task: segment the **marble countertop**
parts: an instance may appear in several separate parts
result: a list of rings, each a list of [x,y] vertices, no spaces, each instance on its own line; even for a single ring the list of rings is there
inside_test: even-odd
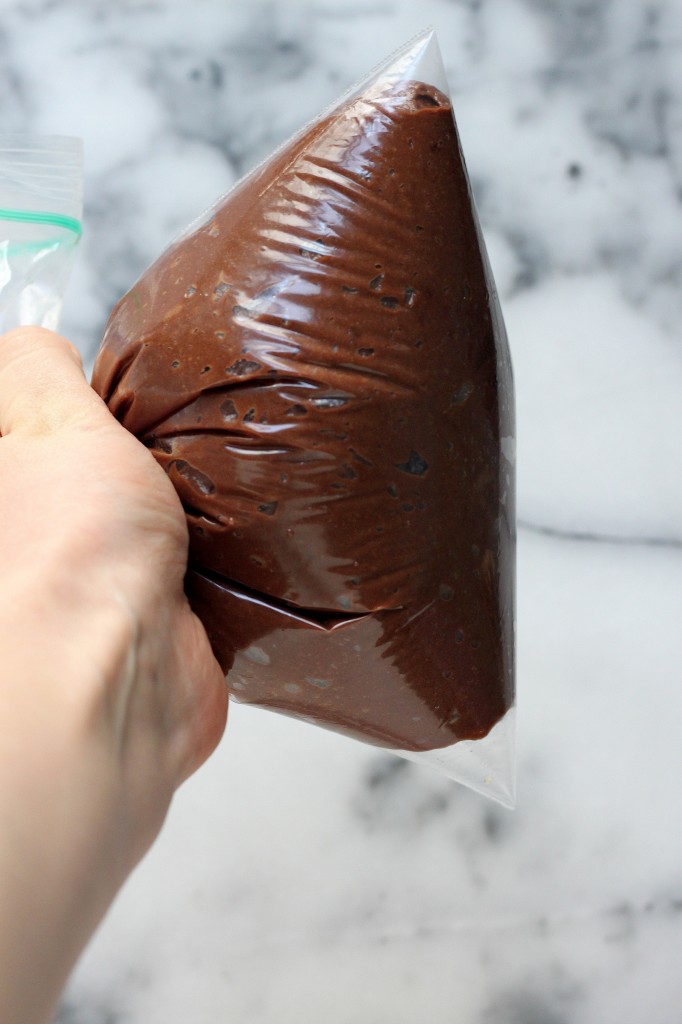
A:
[[[330,733],[257,710],[233,706],[227,736],[214,758],[178,794],[160,840],[129,882],[77,970],[57,1016],[58,1024],[352,1024],[667,1024],[682,1017],[682,630],[682,244],[682,7],[673,0],[421,0],[333,0],[173,3],[168,0],[4,0],[0,25],[0,107],[3,129],[83,135],[87,160],[85,234],[61,324],[91,364],[110,306],[179,230],[239,176],[390,51],[430,22],[438,31],[464,147],[511,340],[517,381],[519,476],[519,638],[518,807],[513,813],[427,770]]]

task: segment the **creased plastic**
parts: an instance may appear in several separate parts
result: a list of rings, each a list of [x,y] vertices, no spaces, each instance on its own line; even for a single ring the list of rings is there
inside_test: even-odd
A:
[[[191,543],[187,591],[220,660],[233,698],[331,728],[426,764],[510,807],[514,799],[514,422],[511,365],[504,327],[452,115],[442,63],[433,32],[416,38],[273,154],[196,222],[152,265],[112,312],[92,380],[120,421],[148,446],[177,489],[187,515]]]
[[[80,139],[62,136],[0,135],[0,331],[23,325],[36,325],[56,329],[61,311],[64,292],[72,267],[78,242],[80,238],[83,196],[82,144]]]

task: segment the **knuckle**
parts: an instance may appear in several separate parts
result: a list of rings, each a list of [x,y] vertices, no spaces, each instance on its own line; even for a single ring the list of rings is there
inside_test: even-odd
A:
[[[35,326],[22,326],[11,329],[0,337],[0,350],[6,360],[11,360],[15,355],[26,354],[38,351],[52,350],[60,352],[67,356],[82,369],[82,361],[78,349],[67,339],[61,335],[46,328]]]

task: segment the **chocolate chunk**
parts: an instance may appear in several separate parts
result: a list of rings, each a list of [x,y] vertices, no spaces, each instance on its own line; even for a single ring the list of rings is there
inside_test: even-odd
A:
[[[429,468],[428,464],[417,451],[411,449],[407,461],[403,463],[396,464],[396,468],[413,475],[420,476],[424,474]]]
[[[210,495],[214,494],[216,490],[215,483],[208,475],[182,459],[172,461],[170,468],[189,483],[191,487],[195,489],[204,495]]]
[[[235,375],[236,376],[243,376],[252,373],[260,368],[260,363],[245,359],[239,359],[226,368],[226,373]]]
[[[219,410],[223,418],[228,421],[238,419],[238,412],[233,401],[231,399],[227,399],[220,404]]]

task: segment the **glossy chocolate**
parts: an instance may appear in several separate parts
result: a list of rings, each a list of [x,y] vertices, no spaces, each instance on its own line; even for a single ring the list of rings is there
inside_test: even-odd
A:
[[[234,698],[301,717],[371,742],[404,750],[427,750],[486,735],[513,702],[514,500],[512,380],[505,332],[473,208],[449,99],[432,86],[411,82],[389,88],[376,86],[303,132],[224,199],[203,222],[163,254],[113,310],[92,381],[118,418],[150,448],[177,488],[187,514],[191,540],[187,591],[208,632]]]

